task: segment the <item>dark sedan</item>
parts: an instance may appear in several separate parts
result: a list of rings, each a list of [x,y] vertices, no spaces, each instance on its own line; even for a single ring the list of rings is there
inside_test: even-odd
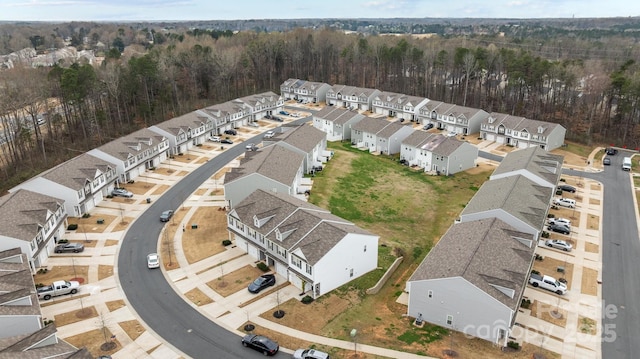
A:
[[[220,143],[225,144],[233,144],[233,141],[229,139],[222,139],[220,142]]]
[[[565,225],[559,224],[550,224],[547,229],[551,231],[567,235],[571,234],[569,233],[571,232],[569,227]]]
[[[249,292],[254,293],[258,293],[262,290],[268,287],[275,285],[276,281],[275,276],[274,274],[264,274],[252,282],[248,287]]]
[[[561,190],[565,192],[575,193],[576,192],[576,188],[572,186],[568,185],[565,184],[565,185],[562,184],[557,186],[557,189]]]
[[[160,221],[163,222],[168,222],[171,217],[172,217],[173,213],[173,211],[171,210],[167,210],[163,212],[162,212],[160,217]]]
[[[249,347],[257,351],[261,352],[265,355],[271,356],[276,354],[279,349],[279,345],[272,340],[266,337],[258,335],[252,334],[248,334],[243,337],[242,342],[242,346]]]
[[[62,253],[69,252],[76,253],[83,252],[84,250],[84,245],[80,243],[67,243],[65,244],[61,244],[55,247],[54,251],[56,252],[54,253]]]

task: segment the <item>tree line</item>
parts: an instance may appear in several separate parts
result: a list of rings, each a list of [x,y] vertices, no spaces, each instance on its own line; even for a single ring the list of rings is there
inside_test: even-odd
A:
[[[16,68],[0,72],[0,124],[3,130],[0,177],[5,190],[58,163],[131,132],[209,105],[264,91],[279,92],[279,85],[288,78],[357,86],[426,97],[430,99],[561,124],[567,129],[567,139],[588,143],[614,143],[621,146],[639,147],[637,102],[640,95],[637,58],[638,49],[617,38],[609,39],[606,44],[569,37],[544,40],[482,36],[448,38],[399,36],[367,36],[345,33],[326,28],[318,30],[302,29],[275,33],[207,31],[166,32],[120,28],[109,33],[103,61],[99,64],[61,63],[50,68]],[[97,43],[102,37],[86,30],[83,39]],[[33,36],[27,47],[53,40]],[[40,127],[43,115],[46,122]]]

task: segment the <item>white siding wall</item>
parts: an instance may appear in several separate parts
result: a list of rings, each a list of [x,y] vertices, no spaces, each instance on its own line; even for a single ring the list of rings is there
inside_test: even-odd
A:
[[[423,319],[428,322],[450,329],[463,332],[470,335],[490,341],[494,343],[498,342],[499,329],[505,330],[507,335],[513,312],[503,304],[461,277],[449,278],[410,282],[409,291],[408,316],[415,318],[421,314]],[[452,324],[447,324],[447,316],[452,316]],[[431,298],[428,296],[431,290]]]

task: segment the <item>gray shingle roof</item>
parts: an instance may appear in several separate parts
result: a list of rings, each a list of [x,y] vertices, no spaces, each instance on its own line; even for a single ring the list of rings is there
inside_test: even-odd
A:
[[[43,172],[39,176],[74,190],[79,190],[83,189],[87,182],[92,182],[95,178],[97,172],[100,171],[104,173],[113,168],[113,164],[89,154],[84,153]]]
[[[407,146],[419,148],[421,144],[429,141],[433,137],[437,135],[422,131],[414,131],[402,141],[402,144]]]
[[[520,132],[525,131],[532,135],[537,135],[548,136],[555,128],[562,127],[561,125],[555,123],[529,119],[523,117],[500,113],[492,112],[489,118],[484,119],[482,123],[496,126],[503,125],[505,128]]]
[[[534,252],[535,246],[530,247],[522,243],[518,238],[534,242],[533,235],[520,232],[499,219],[491,218],[452,225],[427,256],[412,275],[408,282],[436,279],[461,277],[485,292],[516,312],[520,305],[519,300],[525,287]],[[496,288],[497,286],[515,290],[512,298]]]
[[[21,189],[13,193],[8,194],[0,198],[0,218],[3,218],[3,224],[0,228],[0,235],[30,242],[38,235],[39,231],[46,223],[48,211],[55,213],[63,204],[63,200],[27,190]]]
[[[335,124],[343,124],[352,119],[356,117],[364,118],[364,116],[355,111],[338,107],[331,106],[327,106],[314,114],[314,117],[329,121]]]
[[[284,234],[290,232],[279,244],[289,251],[300,249],[308,262],[313,265],[349,233],[355,233],[368,235],[372,234],[343,219],[332,214],[328,211],[306,202],[287,195],[269,192],[261,190],[256,190],[235,206],[231,214],[237,217],[243,223],[277,243],[275,232],[277,230]],[[273,217],[260,227],[256,227],[254,223],[254,217],[260,219]]]
[[[410,104],[415,107],[427,98],[421,97],[408,95],[399,93],[389,92],[381,92],[375,97],[381,101],[400,105],[404,106],[405,105]]]
[[[549,206],[549,201],[552,195],[552,188],[537,185],[532,181],[521,175],[512,176],[486,181],[473,197],[462,212],[462,215],[484,212],[491,210],[501,209],[517,218],[535,229],[539,229],[544,226],[546,213]]]
[[[456,150],[467,143],[458,139],[441,135],[444,139],[431,151],[435,154],[443,156],[449,156]]]
[[[382,138],[389,138],[399,131],[404,127],[407,126],[399,122],[391,122],[385,127],[377,133],[377,137],[378,136]]]
[[[0,339],[0,359],[39,359],[44,358],[67,359],[93,359],[93,357],[86,348],[78,349],[62,340],[58,339],[56,343],[47,345],[52,340],[46,340],[56,336],[56,328],[54,324],[50,324],[35,332],[25,335]]]
[[[148,149],[156,146],[167,138],[155,132],[145,128],[132,133],[98,147],[99,150],[112,156],[120,159],[124,161],[131,157],[135,157],[137,154],[142,153]]]
[[[392,123],[384,119],[365,117],[360,121],[352,126],[353,130],[361,131],[365,133],[371,133],[376,134],[386,127]]]
[[[240,178],[257,173],[280,183],[287,185],[291,185],[294,181],[303,162],[304,157],[302,154],[292,151],[281,146],[271,145],[254,152],[248,152],[245,158],[241,162],[240,166],[225,174],[224,184],[228,184]]]
[[[210,106],[200,110],[215,119],[222,119],[233,114],[241,113],[244,110],[248,110],[245,104],[231,101],[230,101]]]
[[[552,154],[539,147],[535,146],[529,148],[512,151],[505,157],[491,175],[494,176],[521,170],[525,170],[547,181],[553,186],[557,185],[561,175],[561,169],[563,161],[563,156]]]
[[[201,114],[197,111],[193,111],[178,117],[173,118],[169,120],[156,124],[157,127],[164,130],[169,133],[175,135],[179,134],[181,130],[186,133],[188,129],[198,128],[205,125],[209,119]],[[207,108],[202,111],[208,112],[208,108]]]
[[[314,148],[326,138],[326,133],[314,127],[307,124],[304,124],[289,128],[276,136],[278,140],[288,144],[306,153],[310,153]]]
[[[280,96],[270,91],[262,93],[247,96],[237,99],[242,102],[243,102],[252,107],[255,107],[256,105],[265,103],[268,104],[276,103],[280,97]]]

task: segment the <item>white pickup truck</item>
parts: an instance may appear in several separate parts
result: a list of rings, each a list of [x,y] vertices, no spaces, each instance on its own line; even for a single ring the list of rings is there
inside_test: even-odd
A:
[[[48,300],[52,297],[57,296],[68,294],[73,294],[77,293],[80,283],[77,281],[56,281],[49,285],[48,285],[37,288],[38,299]]]
[[[562,283],[550,276],[546,275],[542,275],[534,273],[531,273],[530,277],[529,282],[532,286],[541,288],[546,289],[560,295],[564,295],[567,291],[567,287],[565,283]]]

